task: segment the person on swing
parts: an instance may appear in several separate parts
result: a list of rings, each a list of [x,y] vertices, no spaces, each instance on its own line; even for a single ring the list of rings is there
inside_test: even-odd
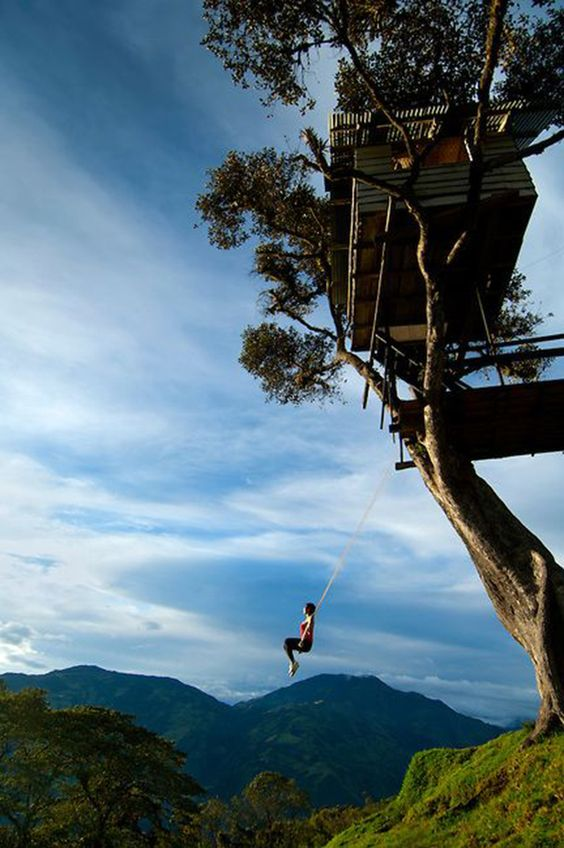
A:
[[[288,657],[289,661],[288,676],[293,677],[299,668],[299,664],[294,657],[294,651],[300,653],[306,653],[310,651],[313,645],[314,625],[314,618],[316,607],[314,603],[308,601],[303,610],[305,618],[300,624],[300,638],[287,638],[284,643],[284,650]]]

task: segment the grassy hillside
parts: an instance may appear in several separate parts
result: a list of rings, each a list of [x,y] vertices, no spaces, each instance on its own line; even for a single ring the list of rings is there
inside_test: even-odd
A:
[[[417,753],[412,759],[399,795],[382,804],[378,812],[335,837],[326,848],[457,848],[561,848],[564,842],[564,733],[527,748],[521,746],[528,732],[518,731],[501,736],[479,747],[460,750],[436,749]]]

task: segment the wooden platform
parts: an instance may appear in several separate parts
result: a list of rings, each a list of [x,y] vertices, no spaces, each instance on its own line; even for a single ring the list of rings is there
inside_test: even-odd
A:
[[[444,400],[450,438],[454,447],[469,458],[473,460],[532,454],[564,450],[564,379],[543,382],[519,384],[471,389],[446,394]],[[391,426],[406,442],[424,432],[422,401],[414,400],[400,402],[398,419]]]

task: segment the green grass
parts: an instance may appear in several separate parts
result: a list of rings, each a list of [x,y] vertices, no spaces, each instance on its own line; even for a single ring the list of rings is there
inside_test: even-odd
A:
[[[418,753],[413,757],[399,794],[380,808],[378,812],[356,824],[333,839],[326,848],[515,848],[561,848],[564,844],[564,733],[525,748],[521,745],[528,731],[523,730],[503,735],[482,746],[460,750],[435,749]]]

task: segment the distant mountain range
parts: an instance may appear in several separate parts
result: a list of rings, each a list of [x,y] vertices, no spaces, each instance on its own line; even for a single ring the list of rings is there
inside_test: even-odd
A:
[[[258,772],[270,770],[295,778],[317,806],[363,802],[365,797],[380,798],[397,792],[412,755],[418,750],[440,747],[462,747],[478,745],[500,734],[502,729],[459,714],[442,703],[417,694],[397,691],[373,676],[321,675],[272,692],[265,696],[230,706],[193,687],[170,678],[144,676],[107,671],[94,666],[80,666],[39,675],[6,673],[0,676],[12,692],[29,687],[45,689],[51,706],[57,708],[84,704],[99,705],[133,715],[140,724],[171,740],[188,755],[187,769],[211,795],[226,798],[239,792]]]

